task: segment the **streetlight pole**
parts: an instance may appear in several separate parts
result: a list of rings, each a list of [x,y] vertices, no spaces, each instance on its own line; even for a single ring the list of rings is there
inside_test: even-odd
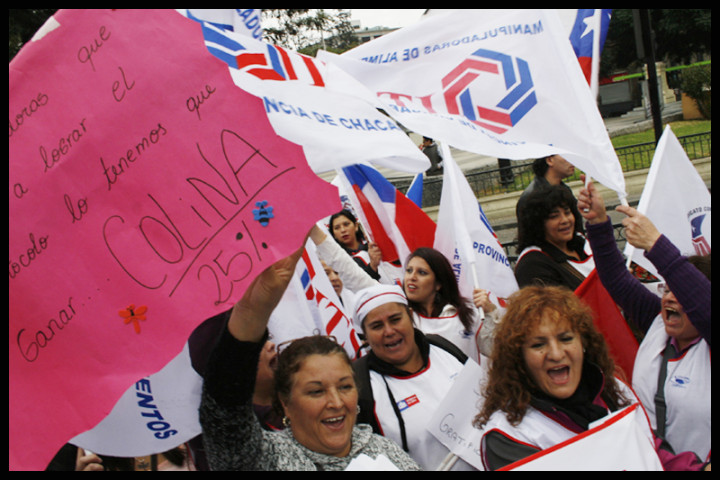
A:
[[[633,15],[637,50],[639,59],[644,60],[647,68],[648,80],[648,92],[650,104],[650,110],[652,117],[656,144],[662,135],[662,119],[656,68],[655,51],[652,30],[650,20],[650,11],[647,9],[633,9]]]

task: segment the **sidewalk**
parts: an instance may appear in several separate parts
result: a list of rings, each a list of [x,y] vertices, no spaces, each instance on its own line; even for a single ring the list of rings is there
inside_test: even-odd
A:
[[[626,113],[621,116],[604,119],[604,122],[611,138],[620,135],[638,132],[654,128],[652,118],[645,118],[644,107],[638,107]],[[662,119],[663,123],[682,120],[682,101],[676,101],[665,105],[662,111]]]

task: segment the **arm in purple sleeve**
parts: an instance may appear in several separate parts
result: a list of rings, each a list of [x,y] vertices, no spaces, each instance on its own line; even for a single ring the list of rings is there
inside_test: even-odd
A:
[[[625,266],[625,262],[616,244],[612,225],[609,219],[605,222],[597,224],[587,224],[587,234],[593,253],[596,269],[601,282],[611,296],[624,312],[627,319],[631,321],[645,333],[661,309],[661,302],[659,297],[651,292],[632,276]]]
[[[709,345],[711,344],[711,281],[684,257],[675,246],[662,234],[651,249],[644,254],[653,264],[664,279],[691,322]]]

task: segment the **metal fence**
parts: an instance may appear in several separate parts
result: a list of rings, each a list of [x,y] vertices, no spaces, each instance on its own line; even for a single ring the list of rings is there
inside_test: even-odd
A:
[[[532,181],[534,177],[531,166],[534,160],[514,161],[507,167],[488,167],[468,172],[465,175],[476,196],[480,198],[487,196],[524,190]],[[655,151],[655,141],[616,149],[623,171],[630,171],[649,168]],[[696,134],[677,138],[683,146],[690,159],[711,157],[711,132]],[[424,178],[422,206],[427,207],[439,205],[442,186],[442,175]],[[410,181],[394,181],[396,188],[403,192],[408,189]],[[567,180],[579,180],[579,172]]]
[[[497,168],[489,167],[468,172],[464,174],[477,197],[487,196],[524,190],[531,182],[534,176],[531,166],[533,161],[513,161],[509,167]],[[656,148],[655,142],[650,142],[615,149],[624,171],[630,171],[649,168]],[[690,159],[711,157],[711,132],[678,137],[679,141],[684,148]],[[423,207],[439,205],[442,186],[442,175],[429,177],[424,180],[423,193]],[[502,244],[508,259],[514,267],[519,252],[516,251],[517,241],[513,240]],[[620,250],[625,247],[625,239],[622,224],[614,224],[616,241]],[[409,186],[409,181],[399,181],[394,183],[398,189],[404,192]],[[579,172],[577,174],[568,181],[579,179]]]

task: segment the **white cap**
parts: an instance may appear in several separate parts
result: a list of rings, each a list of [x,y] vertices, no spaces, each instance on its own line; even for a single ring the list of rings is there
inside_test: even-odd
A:
[[[353,314],[353,321],[356,327],[362,330],[362,322],[368,313],[375,308],[387,303],[399,303],[404,305],[408,305],[408,301],[402,288],[398,285],[382,284],[381,284],[358,291],[355,296],[355,306]]]

